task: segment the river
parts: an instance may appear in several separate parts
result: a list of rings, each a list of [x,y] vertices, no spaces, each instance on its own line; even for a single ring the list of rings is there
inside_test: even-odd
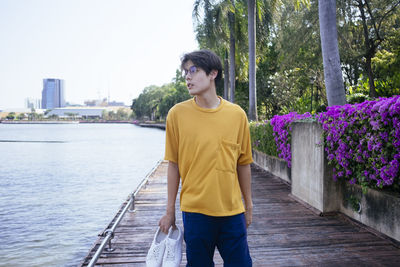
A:
[[[130,124],[40,124],[28,125],[0,124],[0,266],[77,266],[86,255],[100,233],[109,223],[122,203],[164,155],[165,132],[158,129],[143,128]]]

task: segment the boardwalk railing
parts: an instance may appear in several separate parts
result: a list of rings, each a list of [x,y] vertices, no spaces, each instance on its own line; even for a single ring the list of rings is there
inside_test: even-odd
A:
[[[127,211],[131,212],[135,212],[135,198],[137,194],[141,189],[147,182],[149,177],[154,171],[162,161],[161,159],[146,176],[131,195],[129,200],[114,223],[111,228],[106,229],[98,236],[103,236],[104,238],[102,242],[89,263],[87,267],[93,267],[96,263],[108,242],[108,248],[105,250],[110,252],[114,250],[111,245],[111,240],[113,239],[115,230],[124,216]]]

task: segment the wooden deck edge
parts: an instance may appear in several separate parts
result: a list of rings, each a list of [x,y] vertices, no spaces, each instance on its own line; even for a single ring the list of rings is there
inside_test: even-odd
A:
[[[313,207],[307,203],[295,196],[290,193],[289,197],[298,202],[310,210],[315,214],[322,217],[331,216],[337,216],[339,217],[350,224],[354,225],[363,229],[373,234],[378,237],[383,239],[389,242],[394,246],[397,248],[400,248],[400,242],[378,231],[373,228],[366,225],[354,219],[339,211],[329,212],[322,212],[314,207]]]
[[[86,266],[88,265],[84,263],[86,262],[90,262],[90,261],[95,253],[96,253],[97,249],[95,251],[96,245],[97,247],[101,243],[104,238],[102,235],[105,231],[106,230],[112,227],[117,218],[121,212],[127,204],[132,194],[136,191],[139,193],[143,188],[147,185],[149,177],[150,177],[155,173],[158,168],[165,160],[161,159],[155,164],[155,165],[147,174],[139,184],[137,188],[132,193],[128,195],[127,200],[124,201],[120,206],[115,215],[107,225],[105,229],[101,231],[98,235],[98,238],[93,244],[89,250],[87,254],[81,261],[78,266]]]
[[[341,212],[338,212],[338,216],[350,224],[354,225],[363,229],[369,232],[370,232],[380,238],[384,239],[389,242],[395,247],[400,249],[400,241],[398,241],[382,233],[377,230],[358,221],[352,218]]]
[[[287,195],[295,201],[298,202],[304,206],[315,214],[319,216],[323,216],[323,212],[322,212],[309,204],[297,197],[290,193]]]
[[[291,186],[291,183],[280,177],[276,175],[265,169],[255,161],[253,161],[252,164],[254,167],[268,173],[271,176],[275,179],[277,179],[281,182],[287,185],[287,186]]]

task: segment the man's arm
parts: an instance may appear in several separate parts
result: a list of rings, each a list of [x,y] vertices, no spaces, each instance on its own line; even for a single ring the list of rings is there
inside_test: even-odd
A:
[[[252,222],[252,218],[253,204],[252,200],[251,183],[251,171],[250,164],[246,164],[248,165],[239,165],[237,166],[238,178],[241,190],[245,204],[245,208],[246,226],[248,227]]]
[[[178,192],[180,179],[178,164],[173,162],[169,161],[168,165],[167,182],[168,198],[167,203],[166,214],[160,219],[159,224],[160,228],[164,233],[168,233],[168,231],[171,226],[175,226],[175,207],[176,197]]]

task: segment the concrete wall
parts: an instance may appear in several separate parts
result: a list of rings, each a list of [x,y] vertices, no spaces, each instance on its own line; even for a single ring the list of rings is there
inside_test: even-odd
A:
[[[400,198],[385,192],[372,189],[367,189],[367,193],[363,194],[360,185],[351,185],[347,183],[342,183],[342,191],[340,207],[340,212],[370,227],[375,229],[379,232],[384,234],[400,242]],[[352,197],[357,200],[360,206],[360,210],[355,210],[350,199]]]
[[[317,122],[296,122],[292,124],[292,137],[291,141],[292,157],[292,165],[291,172],[292,186],[291,191],[292,195],[323,213],[334,212],[340,212],[400,242],[400,198],[378,190],[368,189],[366,194],[363,194],[360,186],[355,185],[351,185],[346,182],[335,182],[332,177],[332,168],[328,166],[326,158],[324,154],[324,146],[320,144],[322,136],[322,128]],[[358,213],[358,206],[353,208],[354,199],[360,200],[361,209]]]
[[[253,150],[253,155],[254,163],[282,179],[291,183],[291,194],[300,201],[310,206],[322,214],[332,212],[340,212],[355,220],[360,222],[397,241],[400,242],[400,197],[381,191],[369,189],[364,195],[360,186],[341,181],[335,182],[332,177],[332,168],[328,165],[321,140],[322,129],[319,123],[313,122],[296,122],[292,124],[292,137],[291,141],[292,159],[292,169],[288,168],[284,160],[266,155],[264,153]]]
[[[291,183],[291,172],[289,166],[288,168],[287,163],[285,160],[275,157],[267,155],[265,153],[255,150],[254,149],[252,153],[253,155],[253,159],[255,164],[259,166],[265,170],[282,179],[289,183]]]
[[[339,210],[339,202],[336,197],[340,192],[340,187],[332,181],[331,170],[325,161],[323,145],[320,145],[321,141],[322,129],[320,125],[316,122],[296,122],[292,124],[292,137],[291,141],[292,159],[291,178],[292,176],[292,194],[296,197],[322,212],[331,212]]]

